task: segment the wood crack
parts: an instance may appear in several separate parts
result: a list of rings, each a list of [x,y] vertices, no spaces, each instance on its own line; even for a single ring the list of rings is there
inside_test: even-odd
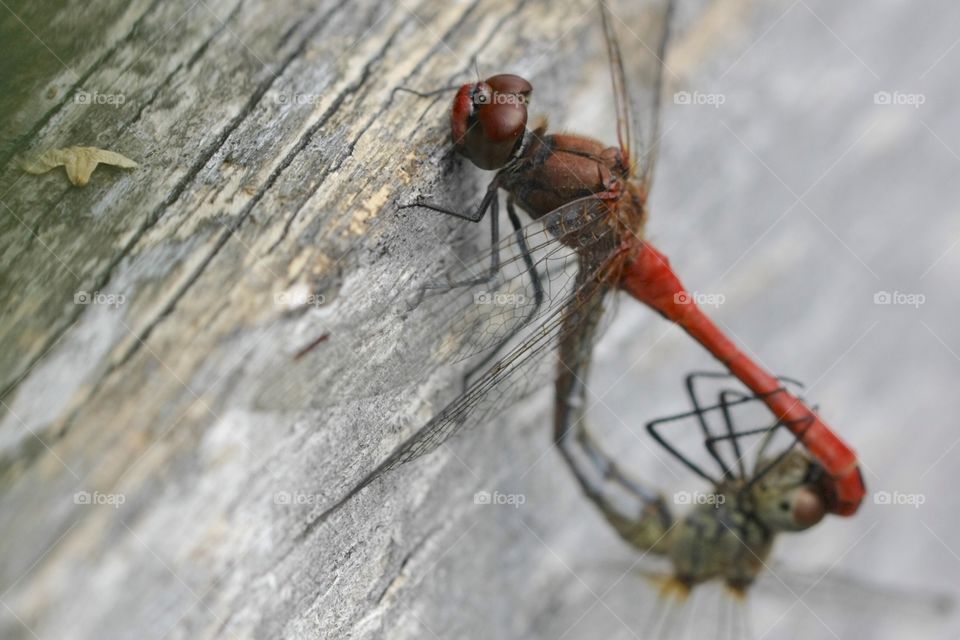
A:
[[[15,155],[27,146],[28,141],[33,140],[53,117],[72,101],[76,92],[92,74],[99,70],[104,63],[122,46],[128,43],[136,34],[143,21],[150,17],[156,8],[162,4],[164,0],[155,0],[140,17],[139,17],[131,27],[128,33],[98,58],[91,66],[63,95],[60,101],[47,110],[28,132],[13,138],[8,151],[0,160],[0,167],[8,169],[11,161]]]

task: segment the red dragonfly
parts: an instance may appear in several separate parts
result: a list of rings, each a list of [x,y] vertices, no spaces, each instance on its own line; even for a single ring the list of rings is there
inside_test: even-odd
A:
[[[665,256],[643,236],[656,151],[663,70],[673,4],[667,1],[648,23],[647,60],[624,61],[612,17],[602,0],[599,5],[612,76],[616,112],[618,145],[613,147],[580,135],[547,133],[546,122],[527,129],[527,110],[533,86],[518,75],[503,74],[460,86],[452,102],[451,121],[453,149],[481,169],[496,171],[476,211],[468,213],[420,201],[402,208],[423,207],[475,222],[489,215],[494,248],[481,262],[450,273],[446,282],[426,287],[416,301],[425,321],[433,322],[429,338],[439,343],[428,365],[471,357],[476,360],[465,376],[464,391],[384,460],[362,482],[316,520],[316,524],[382,474],[435,448],[465,425],[476,424],[531,390],[545,385],[545,355],[560,352],[560,372],[555,376],[557,397],[555,436],[564,453],[579,417],[582,383],[608,292],[623,291],[675,323],[702,345],[772,413],[775,423],[788,429],[807,452],[802,461],[791,454],[790,461],[820,475],[799,504],[798,520],[811,521],[826,512],[847,516],[855,513],[866,492],[855,453],[811,408],[735,345],[699,307],[674,272]],[[499,190],[507,192],[506,209],[514,232],[505,240],[499,241]],[[455,352],[449,341],[473,331],[467,347]],[[534,221],[523,227],[517,209],[522,210]],[[596,464],[611,473],[612,465],[595,455]]]

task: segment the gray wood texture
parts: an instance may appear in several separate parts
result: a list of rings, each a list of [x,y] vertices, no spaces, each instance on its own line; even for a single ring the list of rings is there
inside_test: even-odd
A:
[[[558,128],[614,139],[602,36],[592,2],[139,1],[66,3],[5,2],[0,9],[0,401],[0,638],[647,638],[660,623],[662,636],[775,638],[956,638],[960,544],[956,534],[960,347],[956,278],[960,265],[958,84],[960,9],[951,3],[720,0],[708,6],[680,3],[682,32],[668,58],[671,71],[649,233],[694,290],[725,296],[715,314],[737,339],[775,371],[804,379],[827,417],[861,453],[869,489],[921,505],[868,503],[854,519],[831,521],[780,543],[772,570],[742,611],[711,588],[669,612],[637,568],[660,566],[624,547],[581,495],[550,443],[546,392],[376,483],[318,526],[315,519],[459,390],[459,372],[446,366],[414,380],[403,366],[429,329],[406,322],[398,298],[441,271],[452,250],[468,254],[486,243],[486,231],[425,211],[396,212],[396,205],[423,194],[444,202],[475,203],[487,177],[447,155],[447,95],[432,101],[390,92],[399,85],[427,90],[472,79],[475,54],[483,73],[520,72],[536,86],[534,108]],[[712,363],[682,334],[625,299],[599,347],[592,386],[596,428],[624,466],[667,493],[697,484],[665,467],[641,431],[644,421],[682,408],[681,374]],[[70,186],[62,169],[34,177],[15,167],[20,155],[69,145],[99,145],[138,161],[133,171],[99,167],[84,188]],[[523,497],[519,507],[474,504],[478,490]],[[924,295],[917,306],[874,303],[881,291]],[[679,92],[724,98],[718,107],[671,99]]]

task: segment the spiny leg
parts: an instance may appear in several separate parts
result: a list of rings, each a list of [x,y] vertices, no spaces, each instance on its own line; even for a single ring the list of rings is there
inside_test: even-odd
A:
[[[685,377],[685,385],[688,396],[695,410],[695,414],[705,439],[716,441],[710,429],[706,419],[706,413],[717,407],[703,407],[696,392],[696,381],[702,379],[736,379],[730,372],[698,371],[693,371]],[[733,438],[733,421],[729,411],[731,407],[751,401],[757,396],[748,395],[734,391],[722,391],[720,404],[727,433],[732,435],[730,441],[734,451],[735,458],[738,462],[741,478],[745,473],[742,463],[742,456],[737,438]],[[729,467],[718,452],[708,447],[710,455],[721,467],[726,478],[734,476]],[[802,384],[788,377],[778,376],[777,379],[785,384],[792,384],[802,389]],[[724,393],[738,397],[736,402],[724,402]]]
[[[698,379],[707,378],[715,379],[732,377],[731,374],[714,372],[700,371],[693,371],[685,377],[685,385],[688,396],[696,412],[696,416],[702,432],[705,438],[709,438],[713,436],[706,419],[706,412],[702,406],[697,395],[694,382]],[[722,458],[711,450],[710,454],[719,465],[725,477],[731,477],[732,473]]]
[[[556,442],[560,451],[584,492],[624,540],[637,548],[658,554],[663,553],[668,533],[673,525],[673,518],[667,505],[662,496],[627,477],[594,440],[582,419],[583,415],[582,396],[576,394],[566,400],[567,409],[560,411],[568,416],[576,413],[580,418],[564,420],[566,427]],[[577,380],[575,388],[583,385]]]
[[[491,210],[491,262],[486,274],[477,277],[456,281],[449,281],[445,283],[429,284],[423,286],[414,302],[414,306],[420,302],[428,290],[436,290],[440,292],[448,291],[456,288],[481,284],[486,284],[494,280],[498,274],[500,269],[498,181],[495,177],[488,187],[486,194],[475,211],[471,215],[430,203],[419,201],[397,207],[401,209],[420,207],[476,223],[482,219],[487,210]]]
[[[422,98],[431,98],[446,92],[458,90],[460,85],[450,85],[452,86],[443,87],[426,92],[422,92],[411,88],[400,86],[394,88],[391,92],[391,101],[397,92],[404,92],[412,94]]]
[[[663,503],[661,496],[643,487],[625,475],[610,456],[604,452],[594,439],[585,423],[586,389],[583,378],[588,371],[585,366],[580,372],[580,376],[572,375],[569,379],[570,388],[563,401],[568,410],[564,412],[564,422],[557,444],[564,456],[568,461],[586,494],[605,512],[608,499],[604,483],[609,482],[639,499],[640,504],[647,506]],[[586,458],[594,474],[589,476],[574,457],[574,442]]]
[[[705,372],[699,371],[686,375],[685,380],[686,391],[694,409],[648,422],[646,428],[651,437],[674,457],[695,473],[712,484],[717,484],[718,480],[714,478],[670,443],[658,429],[665,424],[695,417],[705,438],[706,447],[710,456],[719,466],[725,477],[733,477],[732,472],[715,446],[719,441],[733,441],[738,462],[740,458],[736,437],[733,433],[732,418],[729,413],[729,408],[785,391],[785,387],[781,386],[766,394],[760,395],[749,395],[734,391],[721,391],[719,404],[704,406],[698,398],[695,387],[695,380],[702,378],[723,379],[735,377],[728,373],[722,372]],[[719,408],[722,412],[728,436],[724,437],[713,434],[706,419],[706,414]],[[789,378],[778,376],[777,381],[796,385],[802,388],[801,384]],[[728,400],[732,396],[736,396],[734,400]]]
[[[747,397],[744,394],[734,391],[723,390],[720,395],[723,419],[725,424],[726,434],[730,437],[729,442],[731,443],[740,477],[746,477],[747,472],[744,462],[744,457],[740,445],[740,438],[734,436],[736,431],[728,400],[731,395],[735,396],[738,400],[742,400]],[[720,454],[714,447],[716,440],[708,438],[706,442],[707,449],[716,457],[721,458]]]
[[[457,90],[460,86],[452,85],[425,92],[423,92],[406,87],[400,86],[394,88],[391,92],[388,104],[392,105],[397,92],[404,92],[412,94],[423,99],[434,98],[444,93]],[[424,118],[436,102],[434,99],[429,106],[424,109],[417,121],[418,125]],[[453,156],[453,150],[449,150],[446,155]]]
[[[577,439],[594,467],[603,477],[638,497],[643,501],[649,503],[660,501],[661,497],[640,485],[624,474],[616,463],[600,448],[586,429],[578,429]]]
[[[761,456],[776,429],[783,427],[792,432],[796,429],[802,433],[805,431],[805,427],[813,423],[813,416],[808,416],[798,420],[785,422],[779,421],[770,426],[738,431],[731,428],[729,433],[709,438],[704,442],[708,450],[714,451],[718,442],[733,440],[756,435],[765,435],[758,458]],[[763,469],[754,469],[753,476],[747,486],[753,486],[788,456],[802,439],[796,438],[779,453]],[[721,395],[721,402],[726,403],[727,394],[740,396],[739,392],[733,392],[723,391]],[[743,399],[739,397],[729,404],[741,403]],[[746,397],[751,400],[755,398]]]
[[[593,439],[586,423],[587,406],[585,381],[589,375],[590,358],[598,323],[603,311],[603,289],[588,293],[586,305],[576,307],[565,318],[559,346],[559,365],[556,381],[556,402],[554,422],[554,441],[581,488],[623,539],[639,549],[659,554],[664,552],[668,533],[673,524],[673,518],[662,496],[627,478]],[[582,264],[578,280],[589,278],[589,273]]]
[[[508,214],[526,270],[530,278],[534,294],[533,306],[529,310],[521,323],[514,326],[481,360],[468,370],[464,376],[463,383],[464,392],[468,388],[470,379],[479,371],[484,369],[498,354],[501,348],[513,338],[536,317],[544,300],[544,293],[541,280],[526,242],[522,225],[515,208],[512,195],[507,202],[507,208]],[[492,217],[496,217],[498,213],[498,207],[494,206]],[[495,260],[499,261],[499,255]]]

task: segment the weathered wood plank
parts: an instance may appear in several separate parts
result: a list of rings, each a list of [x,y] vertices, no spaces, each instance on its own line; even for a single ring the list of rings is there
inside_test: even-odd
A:
[[[364,594],[382,592],[413,550],[442,551],[425,545],[433,526],[428,519],[387,547],[380,520],[343,513],[357,527],[338,525],[298,539],[311,516],[397,441],[383,423],[419,408],[420,419],[429,414],[432,390],[394,407],[403,371],[383,372],[403,325],[382,309],[401,279],[424,278],[440,241],[459,226],[433,216],[393,215],[390,205],[413,189],[426,189],[451,166],[445,159],[444,105],[390,94],[400,84],[430,87],[472,74],[470,56],[480,53],[484,65],[556,65],[577,52],[555,53],[547,36],[586,29],[585,5],[549,9],[542,3],[393,6],[301,2],[282,5],[161,3],[146,9],[135,32],[107,50],[82,81],[82,89],[125,96],[121,106],[66,102],[49,116],[21,126],[41,126],[24,151],[90,143],[120,151],[142,165],[129,174],[99,168],[86,189],[70,187],[61,172],[25,177],[10,165],[4,175],[4,291],[2,348],[6,416],[1,424],[4,502],[3,539],[19,553],[4,554],[0,567],[5,585],[30,572],[5,599],[21,621],[3,618],[11,634],[117,637],[228,633],[269,638],[317,625],[317,612],[332,607],[352,627],[372,611]],[[294,352],[326,330],[332,338],[316,350],[309,379],[282,378]],[[73,504],[76,491],[123,496],[119,509]],[[322,308],[278,303],[278,295],[303,290],[328,301]],[[73,303],[77,291],[125,297],[119,306]],[[77,583],[104,585],[96,607],[71,597]],[[278,493],[311,495],[317,505],[277,505]],[[35,510],[39,486],[56,507]],[[410,495],[427,496],[426,477]],[[371,551],[354,552],[361,539],[371,541]]]
[[[3,7],[0,175],[0,636],[5,638],[392,637],[633,637],[651,619],[651,593],[633,573],[617,581],[635,560],[592,511],[549,446],[545,403],[534,402],[366,490],[317,529],[309,524],[457,391],[460,379],[446,368],[416,381],[392,363],[416,363],[416,346],[429,335],[397,303],[398,295],[442,270],[447,246],[466,253],[484,232],[426,212],[396,212],[395,205],[421,194],[460,203],[480,192],[483,177],[447,156],[446,97],[428,101],[391,91],[401,85],[427,90],[473,77],[472,55],[485,73],[503,69],[525,74],[535,82],[535,109],[559,126],[611,139],[608,80],[592,2],[284,2],[11,3]],[[861,9],[824,3],[766,6],[727,0],[703,16],[684,4],[689,30],[670,55],[678,87],[722,92],[729,99],[723,110],[669,108],[650,231],[698,291],[714,285],[728,296],[718,317],[775,369],[821,383],[815,395],[864,452],[872,486],[903,488],[931,467],[923,490],[938,499],[924,522],[942,533],[956,518],[949,463],[929,467],[947,445],[937,441],[903,461],[896,430],[919,421],[946,435],[958,401],[942,390],[957,363],[915,319],[877,315],[872,291],[917,285],[917,275],[949,248],[954,192],[940,163],[910,191],[890,189],[910,152],[949,154],[898,111],[873,112],[874,66],[896,87],[910,82],[950,46],[946,19],[927,40],[914,10],[889,6],[862,37]],[[707,363],[651,317],[627,306],[602,349],[596,384],[627,421],[608,414],[603,434],[640,474],[663,472],[629,429],[677,405],[679,372]],[[864,519],[834,524],[791,544],[796,556],[828,566],[854,547],[852,571],[891,584],[909,574],[921,585],[948,585],[950,557],[914,519],[874,508]],[[89,143],[120,151],[141,163],[132,173],[100,167],[85,188],[70,187],[62,171],[28,177],[13,166],[13,154]],[[957,260],[948,252],[923,283],[937,305],[922,319],[950,345],[956,342],[951,276]],[[850,604],[843,637],[895,637],[897,627]],[[824,172],[833,176],[809,197],[831,230],[799,210],[777,222],[792,200],[777,176],[801,192]],[[523,493],[525,508],[478,510],[472,499],[476,490]],[[897,216],[922,193],[935,200],[928,226],[906,228]],[[921,113],[949,145],[958,139],[949,112]],[[924,372],[923,391],[911,391],[890,365],[891,358]],[[934,72],[930,94],[954,103],[955,84]],[[79,291],[125,297],[121,305],[74,303]],[[77,90],[124,98],[122,105],[77,103]],[[878,318],[880,338],[866,355],[854,346]],[[886,259],[907,231],[922,252]],[[884,554],[909,537],[926,543],[898,560]],[[120,505],[76,503],[81,491]],[[881,127],[853,145],[874,116]],[[825,597],[812,607],[833,624]],[[829,637],[812,617],[802,629]],[[295,353],[328,336],[293,366]],[[865,230],[864,209],[883,222]],[[944,621],[920,608],[930,628]],[[767,637],[791,637],[782,624]],[[846,48],[812,14],[850,43]]]

